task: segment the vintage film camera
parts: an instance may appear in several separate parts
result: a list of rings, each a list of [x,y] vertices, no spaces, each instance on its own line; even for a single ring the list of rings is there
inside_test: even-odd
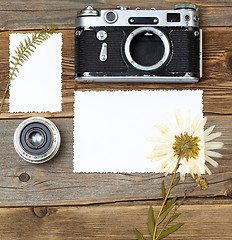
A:
[[[75,56],[76,65],[75,70],[75,77],[77,81],[114,82],[178,82],[182,83],[193,82],[197,82],[202,74],[202,36],[199,24],[198,10],[195,5],[189,4],[180,4],[175,6],[175,10],[141,10],[138,8],[131,10],[125,6],[119,6],[117,10],[97,10],[90,6],[82,10],[76,19]]]

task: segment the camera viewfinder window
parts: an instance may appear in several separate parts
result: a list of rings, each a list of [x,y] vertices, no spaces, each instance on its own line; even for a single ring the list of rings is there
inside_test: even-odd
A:
[[[167,13],[167,22],[180,22],[180,13]]]

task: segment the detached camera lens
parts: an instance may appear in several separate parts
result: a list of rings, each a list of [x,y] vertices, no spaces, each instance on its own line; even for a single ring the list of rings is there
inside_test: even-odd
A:
[[[16,150],[20,157],[27,161],[31,163],[42,163],[47,161],[51,159],[57,152],[59,148],[60,144],[60,135],[59,131],[53,122],[45,118],[37,117],[33,117],[28,119],[27,119],[20,124],[17,128],[14,135],[14,146]]]

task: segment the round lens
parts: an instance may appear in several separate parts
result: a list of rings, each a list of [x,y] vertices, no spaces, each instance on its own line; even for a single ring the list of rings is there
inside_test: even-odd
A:
[[[114,21],[116,16],[115,16],[114,12],[108,12],[106,15],[107,20],[111,22]]]
[[[55,124],[49,120],[44,118],[38,117],[33,117],[25,120],[20,124],[15,131],[14,138],[14,145],[16,150],[20,157],[27,161],[31,163],[42,163],[47,161],[54,157],[57,152],[59,148],[61,139],[59,131]]]
[[[43,143],[44,139],[43,135],[39,132],[35,131],[36,132],[32,132],[29,136],[29,142],[34,146],[39,146]]]
[[[116,12],[114,11],[107,11],[104,16],[106,22],[111,23],[113,23],[117,21],[118,16]]]
[[[132,40],[130,46],[130,53],[133,60],[137,63],[143,66],[151,66],[159,62],[162,58],[164,54],[164,45],[160,37],[153,33],[148,31],[147,31],[137,34]]]

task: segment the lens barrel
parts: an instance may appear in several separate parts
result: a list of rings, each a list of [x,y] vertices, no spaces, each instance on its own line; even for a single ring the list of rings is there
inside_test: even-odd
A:
[[[15,131],[14,138],[14,146],[16,150],[20,157],[21,157],[28,162],[33,163],[43,163],[50,160],[56,154],[59,149],[61,140],[59,131],[55,124],[49,120],[45,118],[39,117],[33,117],[28,119],[27,119],[20,124]]]

